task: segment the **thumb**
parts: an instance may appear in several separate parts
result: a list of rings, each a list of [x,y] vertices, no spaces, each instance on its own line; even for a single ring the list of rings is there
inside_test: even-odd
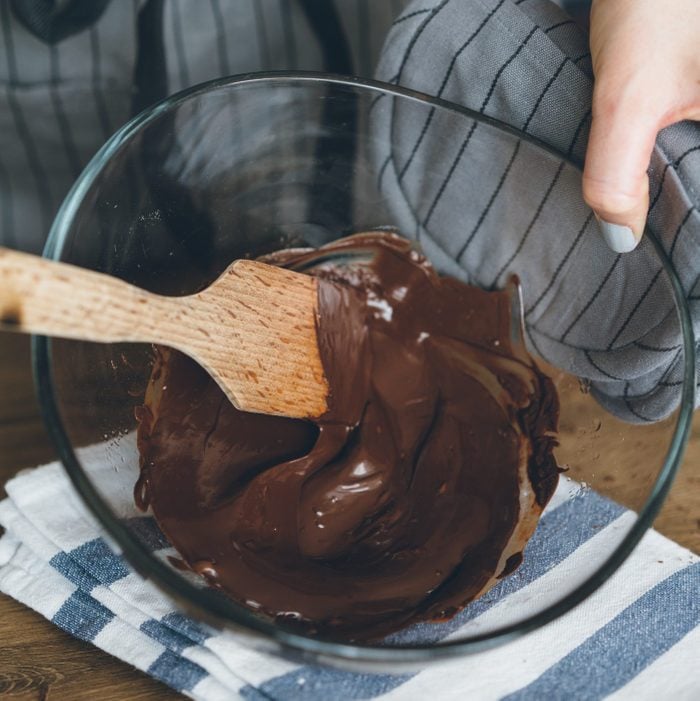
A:
[[[649,206],[649,182],[647,170],[658,129],[658,121],[651,110],[646,110],[636,100],[626,106],[626,100],[618,98],[600,106],[594,93],[593,118],[586,155],[583,179],[583,197],[597,216],[601,232],[607,244],[616,252],[623,253],[633,250],[639,242],[643,233]]]

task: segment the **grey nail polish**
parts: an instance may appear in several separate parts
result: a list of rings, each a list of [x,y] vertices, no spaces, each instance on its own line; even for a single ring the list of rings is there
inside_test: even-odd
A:
[[[637,245],[637,241],[631,228],[627,226],[607,222],[598,218],[598,224],[602,234],[608,246],[614,251],[618,253],[624,253],[632,251]]]

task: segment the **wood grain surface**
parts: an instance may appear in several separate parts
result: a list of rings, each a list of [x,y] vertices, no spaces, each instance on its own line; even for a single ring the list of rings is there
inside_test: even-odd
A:
[[[18,701],[35,700],[66,701],[96,699],[103,701],[145,701],[183,698],[161,684],[90,645],[72,638],[26,607],[0,594],[0,697]],[[45,434],[32,388],[28,338],[0,333],[0,485],[21,468],[47,462],[54,458],[54,452]],[[694,423],[690,446],[682,469],[655,526],[660,532],[700,554],[700,412]],[[637,487],[623,469],[611,473],[600,472],[600,481],[606,485],[606,491],[623,503],[634,503]],[[598,431],[596,450],[605,455],[606,437]]]
[[[146,675],[89,644],[71,637],[38,614],[0,593],[0,698],[10,701],[77,701],[98,699],[102,701],[165,701],[184,698]],[[55,459],[55,453],[43,427],[33,389],[29,356],[29,338],[0,332],[0,498],[5,496],[2,485],[21,468],[41,464]]]

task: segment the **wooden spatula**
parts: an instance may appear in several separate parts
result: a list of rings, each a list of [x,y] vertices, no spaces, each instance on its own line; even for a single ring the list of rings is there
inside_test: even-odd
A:
[[[236,260],[212,285],[197,294],[181,297],[168,297],[152,294],[108,275],[22,253],[0,248],[0,329],[97,342],[141,342],[167,345],[189,355],[210,373],[236,407],[245,411],[302,418],[320,416],[326,411],[328,388],[317,344],[317,282],[316,278],[250,260]]]

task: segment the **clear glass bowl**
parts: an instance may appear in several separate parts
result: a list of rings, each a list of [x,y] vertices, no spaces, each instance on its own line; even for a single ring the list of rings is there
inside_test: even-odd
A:
[[[102,271],[161,294],[193,293],[213,280],[232,260],[297,245],[317,246],[349,233],[399,223],[401,204],[391,186],[378,187],[387,147],[398,164],[413,159],[423,186],[410,195],[420,208],[422,193],[434,192],[443,178],[450,150],[412,149],[414,143],[381,126],[389,111],[439,123],[446,139],[479,126],[482,148],[473,149],[458,163],[463,177],[479,179],[493,166],[490,146],[514,145],[532,173],[559,168],[578,184],[580,167],[523,134],[482,115],[430,97],[380,83],[313,74],[267,74],[218,80],[180,93],[139,115],[108,141],[79,178],[55,219],[45,256]],[[557,497],[558,511],[591,489],[631,509],[600,548],[591,548],[584,565],[558,573],[555,590],[539,596],[535,580],[528,604],[514,608],[496,623],[429,624],[407,644],[400,634],[379,645],[359,645],[304,636],[257,616],[172,566],[162,550],[154,554],[133,506],[133,489],[139,470],[134,437],[134,409],[142,400],[151,364],[151,348],[137,345],[104,345],[35,338],[35,373],[46,422],[62,460],[82,497],[136,569],[176,597],[187,612],[216,626],[230,628],[257,646],[345,667],[396,671],[407,665],[458,656],[514,639],[560,616],[599,588],[624,561],[651,523],[668,492],[688,438],[694,398],[694,350],[688,310],[675,273],[650,231],[646,243],[662,263],[663,292],[676,312],[670,322],[682,333],[684,378],[680,405],[670,417],[652,425],[629,425],[609,415],[566,369],[554,371],[562,402],[559,462],[570,468]],[[606,524],[585,522],[585,514],[577,520],[561,519],[544,534],[553,546],[578,541],[581,529],[597,529]],[[549,216],[565,225],[572,217],[590,214],[578,196],[555,202]],[[453,203],[466,217],[490,205],[471,191]],[[496,231],[512,226],[507,207],[489,209],[490,226]],[[454,272],[452,261],[425,245],[425,251],[442,272]],[[520,179],[506,180],[498,197],[522,197]],[[543,556],[530,547],[525,553],[526,564]],[[511,272],[527,276],[515,260]]]

